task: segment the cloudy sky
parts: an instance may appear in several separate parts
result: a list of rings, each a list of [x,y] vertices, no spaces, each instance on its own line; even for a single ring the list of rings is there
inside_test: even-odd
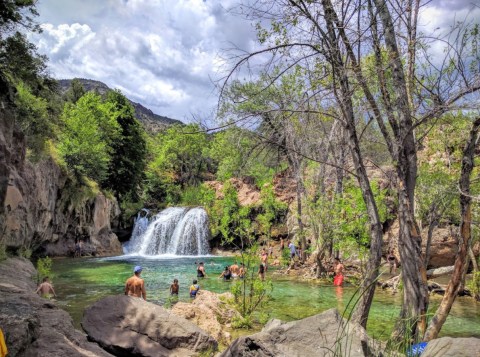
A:
[[[57,79],[79,77],[102,81],[112,88],[118,88],[132,100],[139,102],[159,114],[186,121],[192,121],[192,114],[209,116],[217,101],[212,81],[219,78],[224,67],[220,56],[223,49],[231,48],[233,44],[246,51],[255,47],[255,32],[252,24],[228,12],[236,0],[40,0],[38,6],[40,15],[39,22],[43,24],[44,32],[34,39],[40,51],[49,57],[50,73]],[[480,18],[480,8],[474,6],[479,0],[433,0],[422,12],[422,24],[427,28],[443,27],[451,23],[454,15],[462,20],[468,13]]]

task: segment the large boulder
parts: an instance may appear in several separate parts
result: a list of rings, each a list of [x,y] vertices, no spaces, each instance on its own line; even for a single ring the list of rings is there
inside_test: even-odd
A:
[[[336,309],[332,309],[319,314],[300,320],[286,323],[278,320],[271,320],[261,332],[248,336],[243,336],[237,339],[222,353],[220,357],[257,357],[270,356],[280,357],[307,356],[311,357],[316,356],[320,357],[341,356],[383,356],[379,344],[368,337],[364,328],[357,324],[349,322],[342,318]]]
[[[214,350],[218,347],[215,339],[197,326],[183,318],[175,315],[162,307],[138,298],[122,295],[107,297],[98,301],[85,310],[82,322],[82,326],[92,340],[100,344],[103,348],[117,356],[194,356],[204,351]]]
[[[4,332],[9,353],[9,357],[23,356],[30,357],[64,357],[87,356],[92,357],[97,356],[106,357],[111,355],[95,344],[88,341],[85,335],[74,328],[72,320],[68,313],[58,308],[54,302],[42,298],[35,294],[36,286],[35,282],[36,272],[31,262],[20,258],[4,260],[0,265],[0,326]]]
[[[232,318],[240,315],[236,310],[231,308],[225,301],[234,298],[231,293],[218,294],[205,290],[200,290],[197,294],[196,298],[190,303],[178,302],[172,307],[171,312],[176,315],[184,318],[192,322],[213,336],[219,343],[228,344],[231,342],[231,334],[226,330],[230,325]]]
[[[459,338],[443,337],[430,341],[421,356],[424,357],[480,357],[480,339],[472,337],[470,338]]]

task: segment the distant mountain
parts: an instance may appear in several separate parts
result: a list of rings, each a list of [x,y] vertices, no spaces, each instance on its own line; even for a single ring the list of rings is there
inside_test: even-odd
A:
[[[172,125],[177,124],[184,125],[181,121],[156,114],[139,103],[134,102],[129,99],[130,102],[134,108],[136,117],[143,125],[148,132],[152,133],[156,133],[163,130]],[[98,81],[89,79],[77,78],[82,84],[86,91],[96,91],[102,95],[106,94],[110,89],[105,83]],[[64,93],[70,88],[71,79],[63,79],[58,81],[61,92]]]

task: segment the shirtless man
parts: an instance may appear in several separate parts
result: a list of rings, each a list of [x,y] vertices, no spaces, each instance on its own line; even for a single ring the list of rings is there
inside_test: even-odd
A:
[[[265,270],[265,272],[268,268],[268,255],[264,247],[262,250],[261,257],[261,261],[264,266]]]
[[[138,297],[143,299],[146,300],[146,292],[144,284],[144,280],[140,277],[142,271],[142,267],[137,265],[134,269],[134,275],[131,277],[126,281],[125,290],[125,295]]]
[[[38,287],[36,291],[36,293],[45,298],[50,298],[51,296],[56,297],[56,295],[52,285],[50,282],[48,277],[44,277],[42,282]]]
[[[235,278],[239,276],[239,267],[236,261],[235,263],[230,266],[230,270],[233,278]]]
[[[343,284],[344,276],[343,274],[344,270],[344,265],[341,263],[339,257],[335,258],[334,267],[335,276],[334,279],[334,286],[340,286]]]

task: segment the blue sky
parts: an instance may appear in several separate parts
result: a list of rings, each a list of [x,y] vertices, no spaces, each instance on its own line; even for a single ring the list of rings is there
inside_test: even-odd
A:
[[[195,116],[209,120],[217,101],[213,82],[222,76],[227,66],[221,55],[225,49],[235,47],[248,51],[256,47],[254,25],[232,14],[228,10],[236,4],[235,0],[40,0],[37,6],[40,14],[39,22],[43,24],[43,34],[35,36],[34,40],[40,51],[49,57],[49,69],[52,76],[57,79],[79,77],[99,80],[114,88],[118,88],[132,100],[139,102],[159,114],[189,122]],[[480,7],[474,6],[479,0],[434,0],[422,9],[421,25],[425,31],[448,26],[456,19],[462,19],[469,14],[470,18],[480,18]]]

